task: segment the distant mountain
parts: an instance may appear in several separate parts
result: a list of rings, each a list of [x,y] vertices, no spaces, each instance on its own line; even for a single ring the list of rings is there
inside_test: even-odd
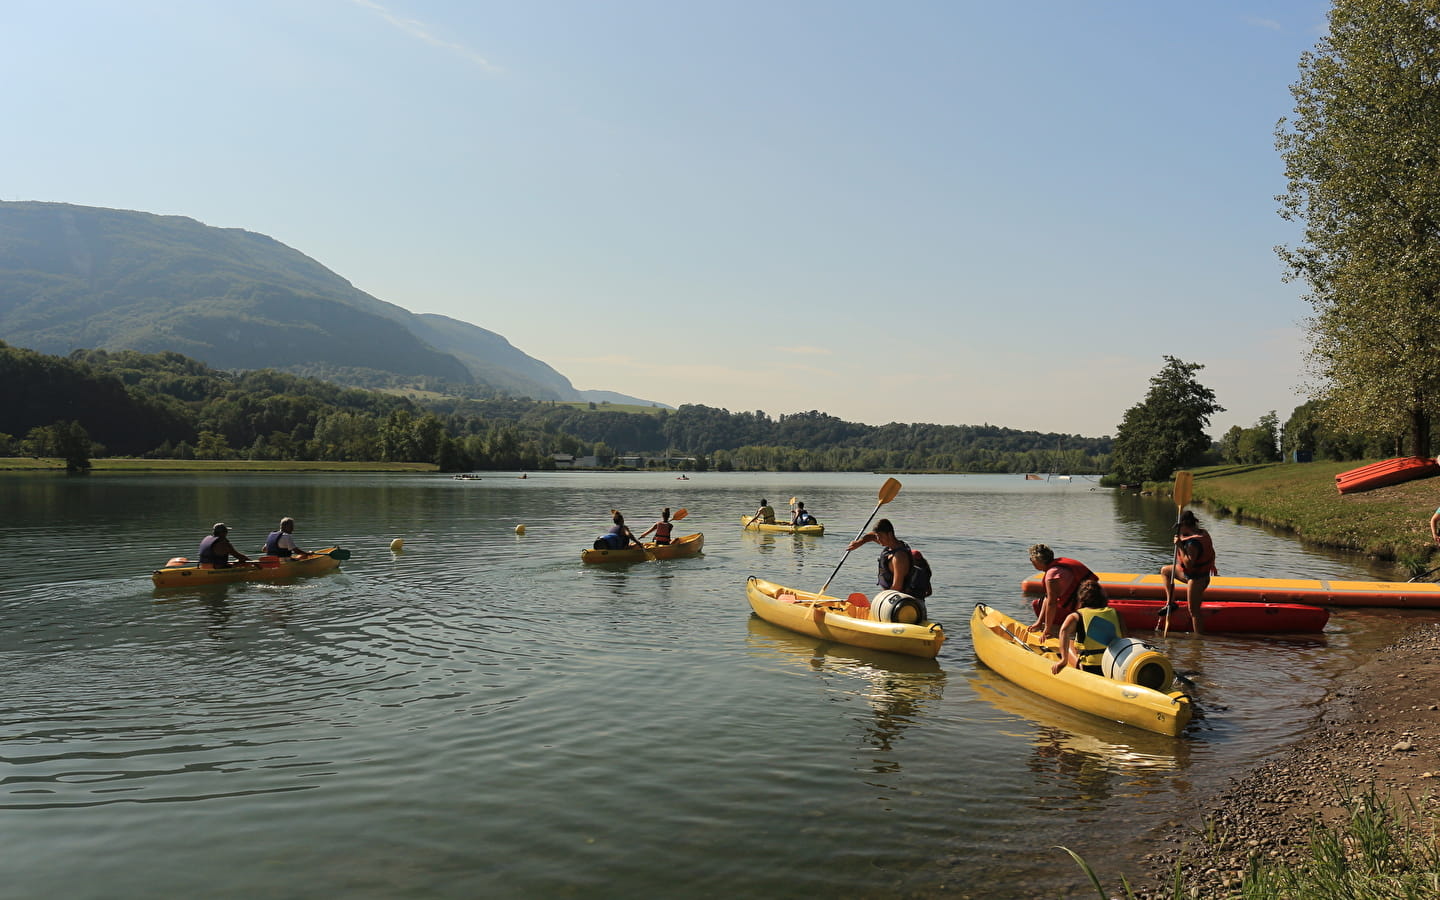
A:
[[[538,399],[592,400],[556,370],[516,349],[502,335],[444,316],[414,313],[371,296],[307,256],[267,236],[238,229],[214,228],[185,217],[40,202],[0,202],[0,341],[60,356],[77,349],[176,351],[222,369],[276,368],[350,381],[431,380]],[[614,402],[650,404],[643,400],[602,392]]]

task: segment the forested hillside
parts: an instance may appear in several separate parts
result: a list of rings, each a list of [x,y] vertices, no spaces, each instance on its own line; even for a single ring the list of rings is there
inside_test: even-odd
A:
[[[323,380],[274,371],[224,372],[175,353],[85,350],[60,358],[0,343],[0,375],[15,401],[0,405],[0,455],[52,455],[50,437],[79,424],[99,455],[142,455],[154,457],[413,461],[436,462],[445,470],[540,468],[553,466],[553,455],[599,456],[603,465],[622,455],[655,457],[655,463],[695,468],[839,471],[849,470],[1102,473],[1108,462],[1110,440],[981,426],[910,424],[869,425],[847,422],[816,411],[772,417],[760,411],[739,413],[698,405],[638,412],[508,398],[420,401],[392,393],[344,388]]]

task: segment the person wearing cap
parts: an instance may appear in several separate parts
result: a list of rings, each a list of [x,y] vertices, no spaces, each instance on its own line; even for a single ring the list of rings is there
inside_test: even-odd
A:
[[[293,537],[295,522],[292,517],[285,517],[280,521],[278,530],[270,533],[265,542],[263,554],[281,557],[295,557],[309,555],[297,546]]]
[[[229,559],[232,555],[244,563],[250,562],[250,558],[238,551],[230,542],[228,538],[229,527],[223,523],[218,523],[213,526],[211,534],[202,540],[198,554],[199,565],[203,568],[223,568],[230,567]]]

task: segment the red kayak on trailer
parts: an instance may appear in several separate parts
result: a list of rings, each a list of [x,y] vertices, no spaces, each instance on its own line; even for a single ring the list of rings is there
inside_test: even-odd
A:
[[[1318,607],[1298,604],[1254,602],[1203,602],[1201,611],[1203,632],[1232,633],[1306,634],[1322,632],[1330,615],[1328,610]],[[1165,627],[1164,617],[1159,615],[1165,604],[1163,599],[1111,598],[1109,603],[1119,614],[1127,631],[1153,630]],[[1169,632],[1190,632],[1195,629],[1182,590],[1176,598],[1176,608],[1169,613]]]

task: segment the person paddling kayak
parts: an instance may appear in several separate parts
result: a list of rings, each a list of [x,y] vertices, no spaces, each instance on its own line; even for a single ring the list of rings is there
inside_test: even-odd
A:
[[[233,547],[228,538],[229,527],[223,523],[218,523],[213,526],[211,534],[202,540],[197,554],[199,567],[204,568],[231,568],[229,558],[233,556],[243,563],[250,563],[250,558]]]
[[[290,517],[285,517],[280,521],[278,530],[270,533],[267,538],[262,552],[267,555],[282,557],[300,557],[310,555],[298,547],[293,537],[293,533],[295,526],[295,520]]]

